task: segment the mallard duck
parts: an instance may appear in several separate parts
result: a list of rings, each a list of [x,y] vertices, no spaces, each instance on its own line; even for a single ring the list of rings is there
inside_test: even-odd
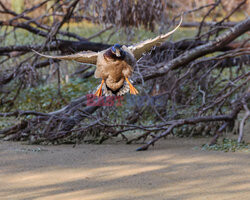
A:
[[[96,65],[95,78],[101,78],[102,80],[95,93],[96,96],[102,96],[103,94],[106,96],[115,95],[120,96],[130,91],[130,94],[136,95],[138,92],[136,88],[132,84],[129,80],[129,78],[132,74],[135,65],[137,60],[141,57],[143,53],[150,51],[152,47],[160,44],[165,41],[167,37],[173,33],[178,29],[182,22],[182,17],[177,27],[173,30],[163,35],[158,36],[152,39],[146,40],[137,44],[126,47],[125,45],[116,44],[110,48],[99,52],[88,52],[90,51],[69,55],[55,56],[44,55],[34,51],[41,56],[54,59],[70,60],[74,60],[83,63],[88,63]]]

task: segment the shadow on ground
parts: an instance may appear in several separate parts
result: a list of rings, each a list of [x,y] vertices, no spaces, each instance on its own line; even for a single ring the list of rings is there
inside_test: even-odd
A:
[[[135,149],[140,145],[123,145],[119,144],[91,145],[79,145],[74,148],[65,145],[57,146],[29,146],[18,143],[6,142],[0,142],[0,199],[3,200],[58,200],[74,200],[78,199],[91,200],[134,200],[138,199],[145,200],[188,199],[192,200],[199,199],[245,199],[249,199],[250,193],[250,154],[242,152],[230,153],[207,151],[201,151],[199,147],[204,143],[208,141],[207,139],[180,139],[172,138],[158,143],[155,147],[145,152],[136,152]]]

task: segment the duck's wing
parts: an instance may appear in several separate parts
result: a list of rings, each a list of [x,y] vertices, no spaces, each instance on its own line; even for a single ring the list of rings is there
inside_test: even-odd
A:
[[[135,58],[138,60],[142,55],[142,54],[147,52],[150,51],[153,46],[157,46],[159,45],[166,40],[166,38],[177,30],[180,26],[182,22],[182,15],[179,23],[175,29],[163,35],[160,35],[152,39],[149,39],[139,43],[135,45],[134,45],[128,47],[132,53],[133,53]]]
[[[126,52],[125,61],[132,67],[134,67],[136,63],[136,60],[132,52],[129,48],[124,45],[123,44],[122,49]]]
[[[70,55],[56,56],[45,55],[38,52],[34,50],[31,50],[34,52],[39,55],[47,58],[63,60],[72,60],[83,63],[96,64],[98,55],[98,54],[99,53],[90,51],[74,54]]]

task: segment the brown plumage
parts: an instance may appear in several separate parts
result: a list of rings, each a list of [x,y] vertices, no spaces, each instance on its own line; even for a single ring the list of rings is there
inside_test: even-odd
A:
[[[120,48],[127,54],[123,56],[125,57],[124,58],[120,58],[116,56],[116,55],[112,53],[111,49],[110,49],[105,52],[99,54],[97,60],[97,66],[95,73],[95,77],[97,78],[101,78],[104,80],[107,87],[114,92],[119,90],[123,86],[125,79],[125,78],[129,78],[132,74],[134,66],[136,62],[135,58],[134,58],[132,53],[127,47],[123,46]]]
[[[151,48],[160,44],[166,40],[166,38],[178,29],[182,22],[182,17],[179,24],[174,30],[173,30],[163,35],[157,36],[156,38],[147,40],[138,44],[127,47],[123,45],[116,44],[112,47],[106,50],[99,52],[87,52],[79,53],[71,55],[59,56],[50,56],[41,54],[35,51],[39,55],[49,58],[67,60],[73,60],[84,63],[96,64],[95,78],[102,78],[102,83],[98,88],[95,94],[98,96],[102,96],[102,93],[107,96],[115,94],[119,96],[124,94],[130,91],[130,94],[138,94],[138,92],[133,86],[128,79],[132,75],[133,71],[136,61],[141,57],[143,53],[150,51]]]

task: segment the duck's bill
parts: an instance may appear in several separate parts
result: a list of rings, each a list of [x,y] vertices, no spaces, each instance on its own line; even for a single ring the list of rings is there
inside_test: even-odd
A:
[[[120,57],[121,55],[119,48],[118,50],[117,48],[115,53],[117,57]]]

